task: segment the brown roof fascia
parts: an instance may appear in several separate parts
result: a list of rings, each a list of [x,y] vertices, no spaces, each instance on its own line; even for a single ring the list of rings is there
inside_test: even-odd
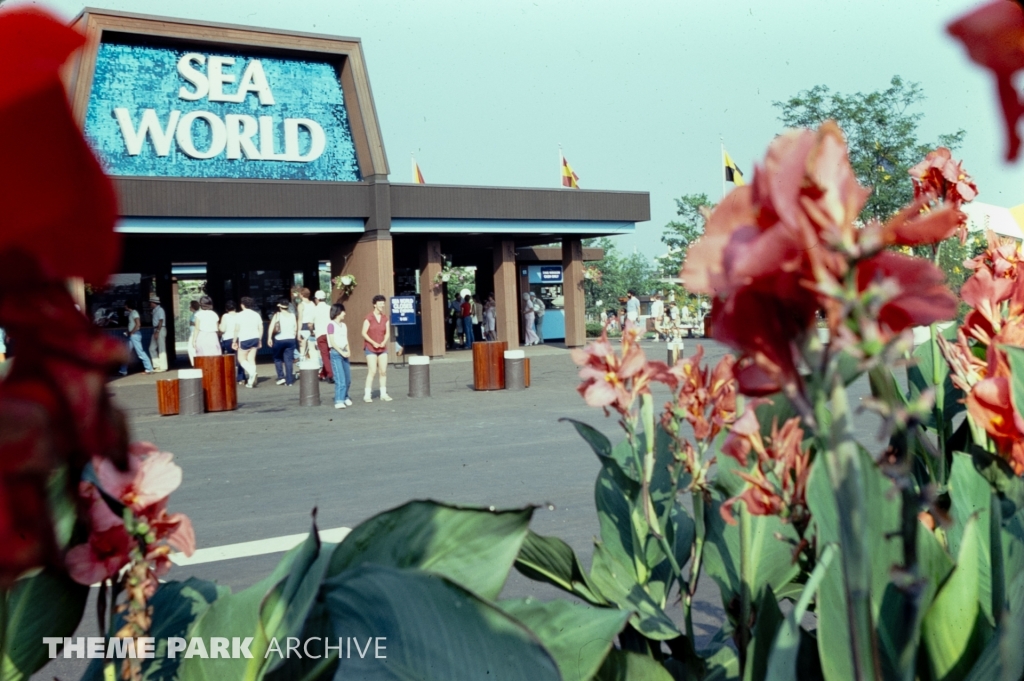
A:
[[[552,220],[568,220],[642,222],[650,220],[650,197],[648,192],[642,192],[490,187],[446,185],[391,184],[392,218],[399,218]]]
[[[539,247],[521,247],[516,249],[516,262],[563,262],[562,248]],[[583,261],[588,262],[599,261],[603,259],[604,255],[604,250],[600,248],[583,248]]]

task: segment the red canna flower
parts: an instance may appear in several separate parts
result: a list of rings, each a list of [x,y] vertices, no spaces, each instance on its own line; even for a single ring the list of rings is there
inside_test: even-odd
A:
[[[926,261],[911,261],[885,251],[886,246],[934,243],[951,235],[965,218],[952,202],[933,208],[928,194],[884,224],[875,221],[862,228],[858,217],[870,192],[858,184],[849,160],[842,132],[829,121],[816,131],[796,130],[774,139],[761,166],[756,167],[753,184],[733,190],[709,216],[704,237],[693,246],[682,273],[692,291],[716,295],[711,317],[716,338],[741,351],[735,372],[741,394],[763,396],[782,390],[798,394],[803,388],[798,369],[820,309],[827,312],[835,348],[859,343],[861,354],[875,354],[909,326],[950,318],[955,312],[955,298],[944,288],[942,271]],[[861,311],[852,317],[855,307],[850,301],[863,296]]]
[[[950,150],[944,147],[939,147],[926,155],[925,159],[910,169],[909,173],[913,182],[915,198],[933,197],[958,207],[963,203],[972,201],[979,193],[973,179],[962,169],[962,163],[953,159]]]
[[[119,471],[106,459],[94,459],[93,464],[98,486],[87,482],[80,483],[80,495],[89,508],[90,534],[87,542],[74,547],[67,553],[67,565],[72,578],[83,584],[91,584],[115,576],[131,559],[132,549],[140,545],[144,548],[143,554],[151,564],[150,572],[154,580],[170,568],[169,549],[173,548],[190,556],[195,550],[195,536],[190,520],[183,514],[167,514],[166,507],[169,495],[181,484],[182,470],[173,462],[173,454],[158,451],[156,447],[148,443],[136,443],[130,447],[128,471]],[[131,518],[130,525],[112,511],[100,492],[124,505]]]
[[[0,590],[26,570],[46,563],[61,564],[49,518],[46,483],[53,471],[67,465],[70,479],[75,481],[90,457],[105,457],[124,463],[127,440],[122,416],[113,409],[105,392],[106,371],[123,361],[122,345],[103,335],[75,307],[64,280],[77,275],[94,282],[103,281],[118,261],[118,241],[113,229],[117,207],[113,189],[76,126],[59,75],[60,68],[84,41],[84,36],[36,9],[0,10],[0,143],[4,160],[0,167],[0,326],[18,343],[19,353],[7,378],[0,385],[0,546]]]
[[[758,458],[750,472],[741,471],[736,474],[748,484],[740,494],[726,501],[720,509],[722,517],[731,524],[735,523],[732,511],[734,504],[742,500],[752,515],[777,515],[793,524],[802,537],[810,521],[806,498],[806,490],[810,472],[810,450],[803,447],[804,431],[800,426],[798,417],[790,418],[780,429],[773,423],[771,436],[767,444],[762,438],[753,405],[749,407],[734,425],[722,451],[736,458],[745,466],[750,452],[755,452]]]
[[[649,394],[651,382],[662,382],[674,388],[677,380],[664,362],[648,361],[638,343],[636,328],[623,331],[621,356],[616,354],[604,331],[598,340],[590,343],[583,349],[576,348],[571,351],[572,360],[580,367],[579,374],[582,382],[577,389],[588,405],[606,408],[611,407],[624,416],[630,412],[637,397],[643,394]]]
[[[1024,67],[1024,12],[1019,5],[1011,0],[995,0],[978,7],[951,23],[947,28],[948,32],[963,43],[973,61],[991,71],[996,80],[997,90],[1004,118],[1007,140],[1006,159],[1011,161],[1017,158],[1020,146],[1017,124],[1024,112],[1024,106],[1013,84],[1014,75]]]

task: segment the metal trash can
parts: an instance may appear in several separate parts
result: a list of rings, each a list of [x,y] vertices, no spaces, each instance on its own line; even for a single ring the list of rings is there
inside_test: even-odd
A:
[[[203,414],[205,410],[205,405],[203,385],[203,371],[199,369],[184,369],[178,371],[179,399],[179,411],[181,415],[196,415]]]
[[[525,383],[525,351],[521,350],[510,350],[504,352],[504,368],[505,388],[509,390],[524,390],[526,386]]]
[[[409,367],[409,390],[408,397],[413,398],[430,397],[430,358],[427,356],[409,356],[407,360]]]
[[[319,380],[320,362],[313,360],[304,360],[299,362],[299,388],[300,406],[321,406]]]
[[[675,364],[680,359],[684,357],[684,343],[680,341],[676,341],[672,342],[669,342],[667,346],[667,363],[671,366]]]

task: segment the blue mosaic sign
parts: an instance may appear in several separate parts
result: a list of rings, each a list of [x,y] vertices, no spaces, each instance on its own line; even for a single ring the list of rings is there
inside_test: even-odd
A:
[[[356,181],[361,179],[338,70],[333,62],[275,58],[222,51],[197,51],[102,42],[99,49],[84,131],[110,175],[132,176],[206,177]]]

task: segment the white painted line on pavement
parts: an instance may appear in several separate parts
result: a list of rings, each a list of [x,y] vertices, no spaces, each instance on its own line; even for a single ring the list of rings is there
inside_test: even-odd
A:
[[[288,551],[302,543],[308,536],[308,532],[253,541],[199,549],[195,551],[190,558],[181,553],[172,553],[170,557],[173,563],[178,566],[187,566],[233,559],[257,556]],[[346,527],[320,530],[319,535],[322,542],[338,543],[342,541],[351,530]]]

